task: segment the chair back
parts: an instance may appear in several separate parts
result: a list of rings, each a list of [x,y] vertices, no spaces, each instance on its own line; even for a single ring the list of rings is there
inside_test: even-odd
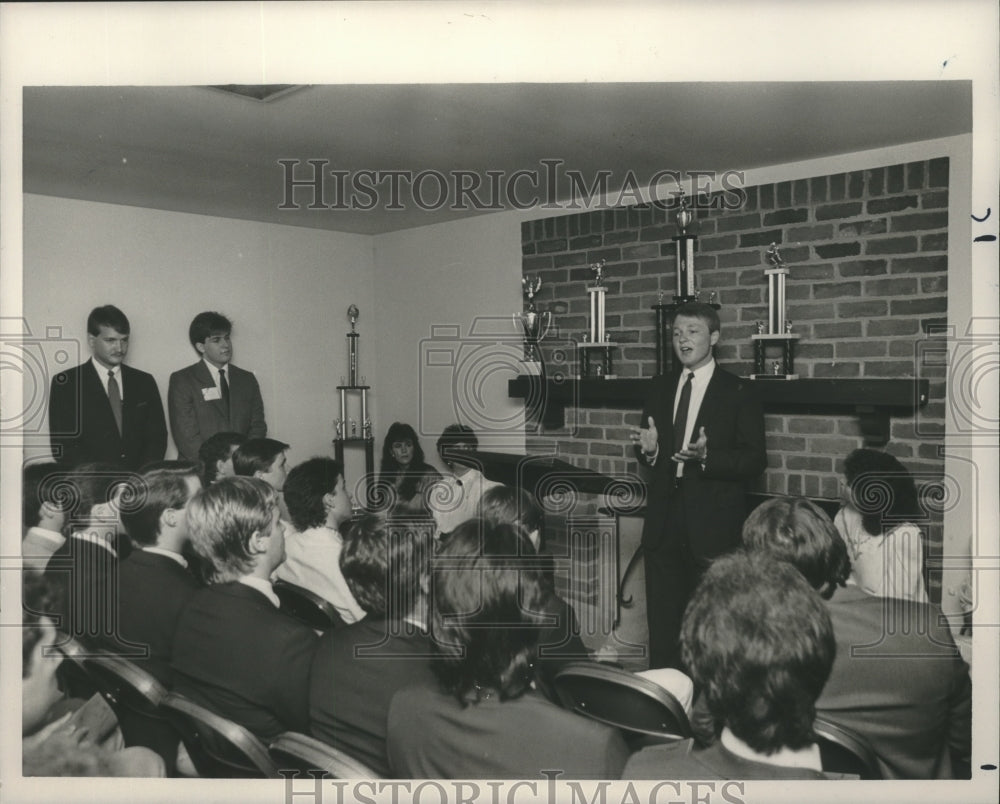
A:
[[[310,590],[283,580],[276,580],[273,585],[273,589],[281,603],[281,610],[313,629],[323,631],[342,626],[343,622],[333,605],[328,601]]]
[[[818,716],[814,722],[814,734],[820,749],[822,770],[826,772],[849,774],[858,776],[863,780],[879,780],[883,778],[877,756],[866,738],[851,729],[841,726]]]
[[[63,659],[56,671],[60,689],[70,697],[88,699],[98,691],[94,681],[86,667],[85,660],[97,652],[86,647],[65,632],[58,631],[52,647],[62,655]]]
[[[199,776],[213,778],[279,778],[278,770],[263,743],[246,729],[238,724],[214,713],[178,693],[172,692],[167,695],[162,704],[165,715],[178,731]]]
[[[375,779],[382,778],[379,774],[341,750],[328,745],[312,737],[297,732],[286,732],[278,737],[271,745],[269,751],[274,762],[283,774],[287,771],[303,772],[314,778],[353,779]]]
[[[179,741],[179,733],[166,718],[161,706],[168,693],[167,689],[154,677],[134,663],[110,653],[103,653],[85,658],[84,666],[96,684],[98,691],[111,707],[116,715],[126,747],[139,746],[150,748],[163,758],[169,774],[173,773]]]
[[[693,736],[689,721],[681,703],[669,692],[653,682],[620,668],[595,662],[577,662],[568,664],[557,673],[554,683],[556,693],[564,707],[590,718],[634,734],[652,736],[668,740],[688,738]]]

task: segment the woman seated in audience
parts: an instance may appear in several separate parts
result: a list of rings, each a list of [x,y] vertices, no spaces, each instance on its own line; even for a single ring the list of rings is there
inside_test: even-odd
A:
[[[833,521],[849,549],[852,564],[851,581],[869,593],[877,596],[928,602],[923,576],[923,554],[921,529],[913,523],[922,517],[916,486],[910,474],[896,458],[886,453],[869,449],[856,449],[845,458],[845,479],[844,504]]]
[[[393,498],[386,512],[398,516],[414,516],[427,517],[431,515],[430,500],[431,486],[442,479],[441,474],[426,461],[416,433],[410,424],[394,422],[388,430],[383,445],[379,485],[383,494],[388,494],[391,486]]]
[[[621,732],[556,706],[534,688],[532,666],[540,632],[544,629],[541,612],[546,609],[546,588],[526,535],[510,525],[491,525],[481,520],[469,520],[457,527],[435,557],[432,590],[432,632],[435,652],[442,658],[431,665],[439,684],[417,686],[397,692],[390,706],[388,722],[388,761],[396,776],[412,778],[543,778],[542,771],[558,769],[565,779],[618,779],[628,753]]]

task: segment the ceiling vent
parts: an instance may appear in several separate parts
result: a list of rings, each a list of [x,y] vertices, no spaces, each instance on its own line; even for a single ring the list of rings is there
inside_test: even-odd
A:
[[[260,102],[270,102],[306,87],[308,85],[279,84],[265,85],[236,85],[210,85],[209,88],[218,90]]]

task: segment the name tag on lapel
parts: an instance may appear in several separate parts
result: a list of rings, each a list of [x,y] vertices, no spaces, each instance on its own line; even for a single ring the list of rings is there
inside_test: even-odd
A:
[[[220,390],[215,386],[204,388],[201,389],[204,401],[208,401],[221,400],[221,395]]]

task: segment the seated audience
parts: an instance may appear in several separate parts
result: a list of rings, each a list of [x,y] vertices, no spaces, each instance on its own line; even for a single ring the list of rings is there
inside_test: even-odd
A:
[[[383,494],[392,494],[386,513],[391,515],[425,517],[431,516],[431,487],[442,479],[440,473],[425,460],[423,451],[415,432],[409,424],[394,422],[387,431],[382,450],[381,469],[378,484]]]
[[[547,608],[543,613],[553,618],[553,625],[545,630],[539,639],[539,655],[537,667],[546,690],[551,690],[555,675],[567,661],[586,660],[591,657],[581,638],[579,622],[571,605],[555,592],[554,559],[550,554],[542,553],[544,545],[544,513],[532,494],[503,485],[498,485],[485,492],[482,499],[482,517],[493,524],[505,523],[513,524],[523,528],[533,546],[546,561],[542,569],[543,580],[551,593],[547,598]],[[661,686],[677,698],[686,711],[690,711],[693,695],[692,681],[685,673],[673,668],[656,668],[636,673]]]
[[[252,438],[243,442],[234,452],[232,458],[235,475],[258,478],[269,484],[277,494],[279,512],[281,520],[288,521],[288,515],[283,496],[283,488],[287,475],[287,457],[285,453],[289,445],[271,438]]]
[[[24,570],[42,574],[51,555],[66,542],[62,532],[66,519],[60,495],[61,476],[65,477],[67,468],[52,461],[25,465],[23,471],[22,499],[23,503],[23,526],[26,530],[23,535],[21,550]]]
[[[430,529],[394,525],[383,517],[368,515],[352,526],[341,555],[341,568],[351,590],[368,615],[359,623],[326,632],[321,638],[312,666],[310,686],[310,731],[313,736],[348,753],[382,776],[390,776],[386,747],[386,724],[390,701],[397,690],[415,683],[432,684],[433,677],[430,665],[431,645],[426,622],[426,598],[432,537]]]
[[[69,472],[65,490],[68,502],[66,528],[70,538],[49,558],[44,573],[54,591],[53,612],[57,628],[85,644],[119,651],[128,658],[142,654],[141,646],[126,644],[120,637],[117,620],[118,608],[115,604],[119,580],[119,562],[122,558],[119,537],[120,524],[119,507],[128,476],[109,464],[81,464]]]
[[[308,680],[317,638],[313,630],[281,612],[269,578],[284,559],[283,525],[279,521],[276,492],[265,482],[255,478],[237,477],[221,479],[188,502],[188,529],[195,549],[213,565],[213,584],[195,594],[182,613],[173,639],[174,690],[247,728],[266,742],[286,730],[305,732],[308,727]]]
[[[198,453],[203,485],[208,486],[220,478],[236,475],[233,465],[233,452],[247,440],[245,436],[235,432],[223,431],[214,434],[204,441],[199,448]]]
[[[145,467],[136,487],[137,506],[122,511],[122,522],[136,549],[119,566],[119,622],[121,635],[130,643],[145,646],[148,656],[132,660],[167,687],[171,684],[170,660],[174,632],[183,607],[203,585],[189,570],[187,561],[183,554],[190,542],[186,517],[187,504],[202,487],[195,465],[178,461],[167,461]]]
[[[434,495],[432,507],[438,534],[448,534],[463,521],[480,516],[480,500],[485,491],[501,484],[486,479],[478,469],[454,460],[456,455],[478,450],[478,440],[473,430],[466,425],[453,424],[446,427],[437,441],[437,451],[442,461],[452,474],[442,480],[444,491]]]
[[[573,607],[555,592],[554,559],[546,554],[544,564],[540,565],[541,579],[547,593],[544,597],[544,608],[540,612],[550,624],[541,631],[537,644],[537,669],[549,689],[557,671],[569,661],[589,659],[590,655],[581,639],[579,623]],[[505,485],[496,485],[485,492],[482,501],[482,518],[491,525],[507,524],[521,528],[530,541],[532,554],[539,554],[543,544],[544,522],[542,509],[531,494]]]
[[[924,517],[912,476],[893,455],[870,449],[856,449],[845,458],[845,475],[844,504],[833,521],[847,545],[851,560],[851,581],[872,595],[928,602],[923,575],[923,550],[921,530],[914,522]]]
[[[284,498],[295,532],[286,532],[286,560],[278,569],[275,577],[308,589],[331,603],[346,624],[357,622],[365,616],[365,612],[356,602],[341,573],[340,559],[343,542],[339,527],[350,520],[352,513],[351,501],[346,489],[341,465],[333,459],[317,457],[293,467],[284,485]]]
[[[52,718],[57,705],[65,701],[56,678],[56,670],[63,657],[52,649],[56,639],[56,630],[51,620],[41,613],[51,610],[53,590],[44,575],[25,574],[23,587],[22,656],[22,772],[23,776],[160,777],[165,775],[165,764],[156,754],[144,747],[121,748],[119,735],[100,744],[88,727],[94,721],[85,715],[91,704]],[[103,699],[96,695],[92,701],[110,716],[104,718],[110,726],[114,727],[114,719]]]
[[[706,572],[685,613],[681,634],[681,656],[704,695],[719,741],[704,749],[690,739],[646,748],[629,758],[623,779],[823,779],[819,748],[814,741],[815,702],[829,675],[836,650],[829,616],[819,596],[793,567],[758,556],[735,553],[717,559]]]
[[[511,525],[493,526],[481,520],[470,520],[457,527],[434,558],[431,619],[434,650],[441,658],[431,664],[439,685],[416,686],[399,692],[392,698],[388,719],[388,758],[395,776],[414,778],[540,778],[544,770],[559,769],[566,779],[617,779],[628,753],[621,732],[556,706],[534,688],[532,662],[537,646],[547,590],[526,537]]]
[[[875,597],[857,586],[844,585],[850,566],[845,545],[827,515],[806,499],[778,498],[762,504],[746,519],[742,539],[747,550],[764,553],[769,559],[791,562],[826,599],[837,645],[837,656],[830,678],[817,703],[817,711],[831,721],[866,736],[878,756],[884,778],[951,778],[953,755],[964,763],[970,752],[971,691],[969,673],[937,606],[913,601]]]

